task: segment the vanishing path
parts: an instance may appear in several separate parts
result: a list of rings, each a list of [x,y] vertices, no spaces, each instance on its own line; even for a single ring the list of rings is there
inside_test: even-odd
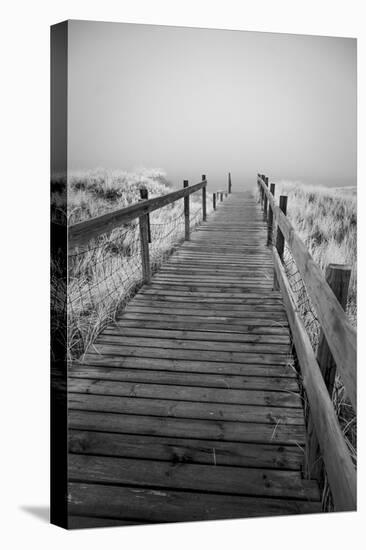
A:
[[[68,378],[69,432],[69,527],[200,520],[314,512],[322,511],[317,483],[303,478],[302,470],[306,432],[299,388],[292,362],[288,324],[280,292],[272,291],[273,267],[271,250],[265,245],[267,232],[259,206],[249,194],[231,194],[191,236],[154,276],[151,285],[143,287],[130,302],[115,324],[104,330],[81,364],[71,365]]]

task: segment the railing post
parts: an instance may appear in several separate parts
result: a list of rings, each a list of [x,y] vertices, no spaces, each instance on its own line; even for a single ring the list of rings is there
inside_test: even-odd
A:
[[[346,309],[349,285],[351,274],[351,266],[347,265],[333,264],[329,264],[326,269],[325,277],[328,284],[344,310]],[[312,418],[310,413],[308,423],[307,476],[312,479],[317,479],[320,484],[322,482],[323,463],[321,453]],[[323,332],[321,329],[317,353],[317,361],[331,399],[332,399],[336,370],[336,365]]]
[[[145,188],[141,188],[140,190],[140,194],[141,200],[148,200],[148,190]],[[148,237],[148,243],[151,243],[151,235],[150,220],[150,216],[151,215],[147,214],[147,219]]]
[[[142,270],[143,282],[146,284],[150,284],[151,280],[151,274],[149,254],[149,242],[151,242],[151,237],[149,234],[149,226],[150,228],[149,219],[149,214],[144,214],[139,217],[140,240],[141,246],[141,254]],[[141,199],[144,200],[148,198],[148,191],[145,189],[141,189],[140,192]]]
[[[263,216],[264,220],[267,220],[268,206],[268,200],[267,196],[263,190],[264,199]],[[265,177],[265,184],[268,188],[268,177]]]
[[[326,269],[325,277],[327,282],[344,310],[346,309],[349,285],[351,274],[351,266],[349,265],[329,264]],[[323,333],[321,331],[317,355],[317,359],[330,396],[332,396],[336,369],[336,365],[333,358]]]
[[[190,240],[190,195],[187,195],[184,199],[184,208],[185,228],[185,240]],[[184,188],[188,187],[189,183],[187,179],[183,181],[183,186]]]
[[[216,193],[213,193],[213,209],[215,212],[216,208]]]
[[[263,188],[261,183],[260,186],[260,195],[261,207],[263,210],[264,193]],[[265,176],[262,174],[259,175],[260,180],[264,180]]]
[[[282,261],[283,257],[284,250],[285,240],[281,230],[280,229],[278,223],[277,226],[276,249]],[[279,208],[286,216],[287,212],[287,201],[288,197],[281,195],[279,202]],[[275,273],[274,272],[273,290],[279,290],[279,284]]]
[[[270,202],[268,206],[268,211],[267,240],[267,245],[271,245],[272,243],[273,222],[273,212]],[[275,192],[275,184],[271,182],[270,187],[270,192],[274,198]]]
[[[260,182],[261,176],[262,175],[258,173],[257,176],[257,182],[259,194],[259,196],[261,207],[262,205],[262,188]]]
[[[231,174],[229,171],[228,176],[228,193],[231,194],[232,190],[231,192],[232,188],[231,179]]]
[[[277,227],[277,232],[276,247],[281,260],[283,259],[284,248],[285,240],[281,230],[280,229],[278,225]],[[287,215],[287,203],[288,197],[286,196],[281,195],[279,201],[279,207],[282,212],[286,215]]]
[[[202,213],[203,221],[206,221],[207,217],[206,204],[206,183],[202,188]],[[206,175],[202,175],[202,181],[206,181]]]

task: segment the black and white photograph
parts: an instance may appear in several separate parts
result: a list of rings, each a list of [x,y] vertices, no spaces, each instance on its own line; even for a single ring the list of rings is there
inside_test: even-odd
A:
[[[355,38],[91,21],[70,19],[51,28],[51,523],[74,529],[356,511],[357,421],[356,341],[357,297],[357,42]]]

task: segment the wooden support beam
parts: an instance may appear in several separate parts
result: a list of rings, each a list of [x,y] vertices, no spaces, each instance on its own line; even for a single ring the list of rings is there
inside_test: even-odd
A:
[[[151,274],[149,254],[148,228],[147,213],[139,217],[140,238],[141,248],[142,273],[143,277],[143,282],[146,284],[150,284],[151,280]]]
[[[260,195],[261,203],[261,207],[263,210],[264,196],[264,192],[263,187],[264,186],[260,185]],[[264,183],[265,176],[262,174],[260,174],[260,181],[261,179]]]
[[[285,240],[284,236],[279,226],[277,226],[277,230],[276,249],[282,261],[283,258]],[[288,197],[286,196],[281,195],[279,201],[279,207],[285,216],[287,215],[287,205]]]
[[[282,262],[285,242],[284,236],[278,224],[277,227],[276,248]],[[279,207],[282,212],[286,217],[287,211],[287,196],[280,195]],[[274,271],[273,288],[275,290],[279,290],[279,287],[277,278],[276,271]]]
[[[185,228],[185,240],[190,240],[190,199],[189,195],[185,197],[184,198],[184,208]],[[183,186],[184,188],[188,187],[189,183],[187,179],[183,181]]]
[[[272,206],[269,202],[268,206],[268,210],[267,231],[267,244],[270,245],[272,244],[273,230],[273,211]],[[270,192],[274,198],[275,192],[275,184],[271,182],[270,187]]]
[[[349,285],[351,274],[351,266],[349,265],[329,264],[326,269],[326,280],[344,311],[346,309]],[[332,396],[334,384],[336,368],[336,365],[328,345],[323,331],[321,331],[317,357],[318,362],[330,396]]]
[[[351,267],[348,265],[329,264],[326,269],[326,280],[331,289],[344,310],[346,309],[349,284],[351,273]],[[308,424],[308,439],[307,464],[308,476],[314,479],[317,479],[320,484],[323,480],[323,464],[320,447],[314,426],[313,416],[310,413]],[[336,369],[336,365],[323,331],[321,331],[317,353],[317,361],[330,397],[332,399]]]
[[[267,196],[265,193],[264,197],[263,214],[264,220],[267,220],[268,212],[268,201]],[[268,188],[268,177],[265,177],[264,183]]]
[[[202,188],[202,207],[203,221],[206,221],[207,219],[206,197],[206,186],[205,184]],[[202,182],[206,182],[206,175],[202,175]]]
[[[147,219],[148,238],[148,243],[151,243],[151,234],[150,219],[150,215],[148,214],[146,215]],[[145,188],[141,188],[140,190],[140,194],[141,200],[148,200],[148,190]]]

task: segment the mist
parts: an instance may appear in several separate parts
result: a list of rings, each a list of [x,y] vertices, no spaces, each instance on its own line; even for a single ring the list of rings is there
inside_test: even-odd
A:
[[[141,167],[162,168],[175,186],[181,186],[184,178],[195,184],[205,173],[212,191],[226,186],[227,172],[231,171],[234,190],[242,190],[255,185],[257,171],[269,175],[271,181],[296,180],[322,185],[337,186],[356,185],[356,39],[249,32],[79,21],[70,21],[68,36],[68,171],[91,170],[97,168],[131,170]]]

